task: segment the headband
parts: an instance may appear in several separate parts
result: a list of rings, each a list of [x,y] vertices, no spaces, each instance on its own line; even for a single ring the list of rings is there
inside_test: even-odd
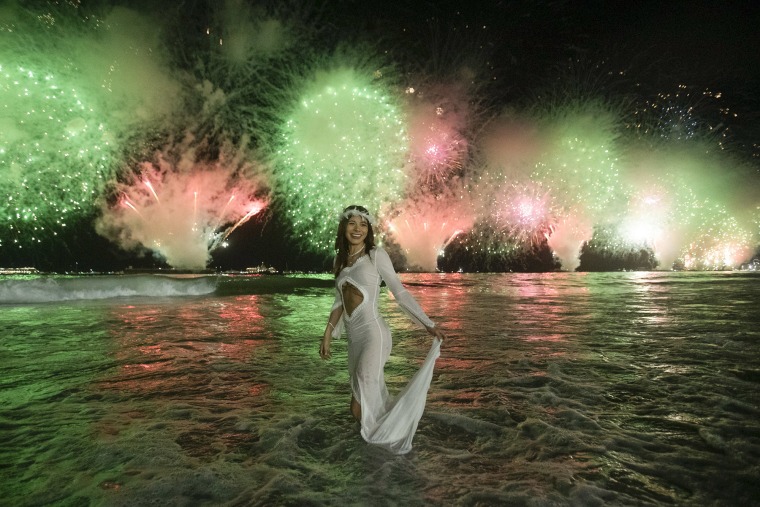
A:
[[[373,216],[366,212],[361,211],[356,209],[351,209],[344,212],[341,217],[347,220],[352,216],[359,216],[366,220],[370,225],[375,226],[375,220]]]

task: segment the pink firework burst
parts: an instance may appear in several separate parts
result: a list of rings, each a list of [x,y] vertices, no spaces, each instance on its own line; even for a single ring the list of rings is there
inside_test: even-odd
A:
[[[223,244],[227,237],[238,227],[261,212],[268,204],[265,192],[260,186],[246,179],[233,176],[229,168],[217,163],[198,163],[182,171],[162,159],[157,165],[148,162],[141,164],[141,172],[117,186],[120,197],[115,205],[105,209],[97,225],[99,233],[117,242],[125,249],[145,248],[164,258],[168,264],[176,268],[201,269],[205,267],[213,250]]]
[[[446,90],[438,90],[429,97],[417,92],[412,88],[408,88],[406,93],[410,98],[407,108],[408,116],[408,131],[411,160],[417,181],[422,184],[429,185],[443,184],[462,167],[470,144],[465,135],[467,111],[455,98],[446,95]]]
[[[425,194],[410,198],[397,208],[394,217],[384,224],[386,229],[400,246],[406,258],[408,268],[431,272],[436,270],[438,258],[447,244],[457,235],[470,229],[474,222],[474,215],[469,200],[461,195],[455,195],[452,191],[442,194]]]
[[[548,238],[556,221],[551,193],[539,184],[530,183],[526,184],[518,184],[512,183],[503,185],[495,190],[491,208],[490,217],[498,230],[518,243],[532,244],[539,243]]]

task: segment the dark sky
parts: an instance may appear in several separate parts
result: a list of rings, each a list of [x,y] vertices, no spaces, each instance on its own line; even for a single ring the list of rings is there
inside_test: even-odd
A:
[[[601,31],[599,42],[604,47],[615,48],[617,40],[631,47],[630,58],[636,58],[638,53],[652,62],[652,75],[642,77],[656,81],[659,76],[664,80],[682,80],[688,84],[722,88],[746,95],[757,93],[759,84],[758,49],[760,41],[758,34],[758,6],[753,2],[672,2],[644,3],[644,7],[633,8],[638,2],[630,2],[630,6],[621,10],[619,16],[609,11],[605,17],[615,29]]]
[[[556,1],[390,2],[372,2],[374,10],[354,8],[353,13],[367,12],[358,16],[384,31],[392,31],[394,26],[404,26],[425,39],[424,25],[435,20],[443,29],[487,25],[489,29],[483,40],[494,44],[494,56],[501,64],[510,63],[517,68],[535,72],[531,61],[540,66],[552,66],[564,57],[584,57],[590,60],[605,58],[622,66],[635,64],[643,79],[680,79],[695,84],[712,84],[739,88],[753,86],[758,90],[760,33],[760,3],[748,1],[593,1]],[[354,6],[365,2],[344,2]],[[398,7],[411,4],[415,7]]]

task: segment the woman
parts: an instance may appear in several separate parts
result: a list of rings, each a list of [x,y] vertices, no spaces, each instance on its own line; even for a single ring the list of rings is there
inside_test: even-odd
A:
[[[348,335],[348,364],[352,393],[350,411],[357,421],[361,423],[361,435],[367,442],[380,445],[393,452],[403,454],[411,450],[411,442],[422,414],[435,363],[444,334],[427,316],[403,286],[394,270],[388,255],[382,248],[375,247],[373,232],[374,219],[363,206],[352,205],[345,209],[340,220],[336,241],[337,253],[334,266],[336,278],[336,296],[320,347],[320,354],[323,359],[330,358],[331,339],[339,337],[344,324]],[[390,330],[378,312],[378,301],[381,280],[385,282],[399,304],[412,319],[426,328],[429,334],[434,335],[433,345],[424,363],[405,389],[394,400],[389,397],[384,378],[384,366],[390,354],[391,346]]]

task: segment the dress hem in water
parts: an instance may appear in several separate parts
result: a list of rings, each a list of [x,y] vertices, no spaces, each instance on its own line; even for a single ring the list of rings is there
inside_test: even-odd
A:
[[[394,398],[385,414],[376,421],[372,428],[367,428],[362,425],[361,435],[367,443],[382,447],[395,454],[407,454],[412,448],[412,441],[425,407],[427,395],[432,379],[435,362],[440,355],[441,339],[435,338],[424,362],[405,388]]]

